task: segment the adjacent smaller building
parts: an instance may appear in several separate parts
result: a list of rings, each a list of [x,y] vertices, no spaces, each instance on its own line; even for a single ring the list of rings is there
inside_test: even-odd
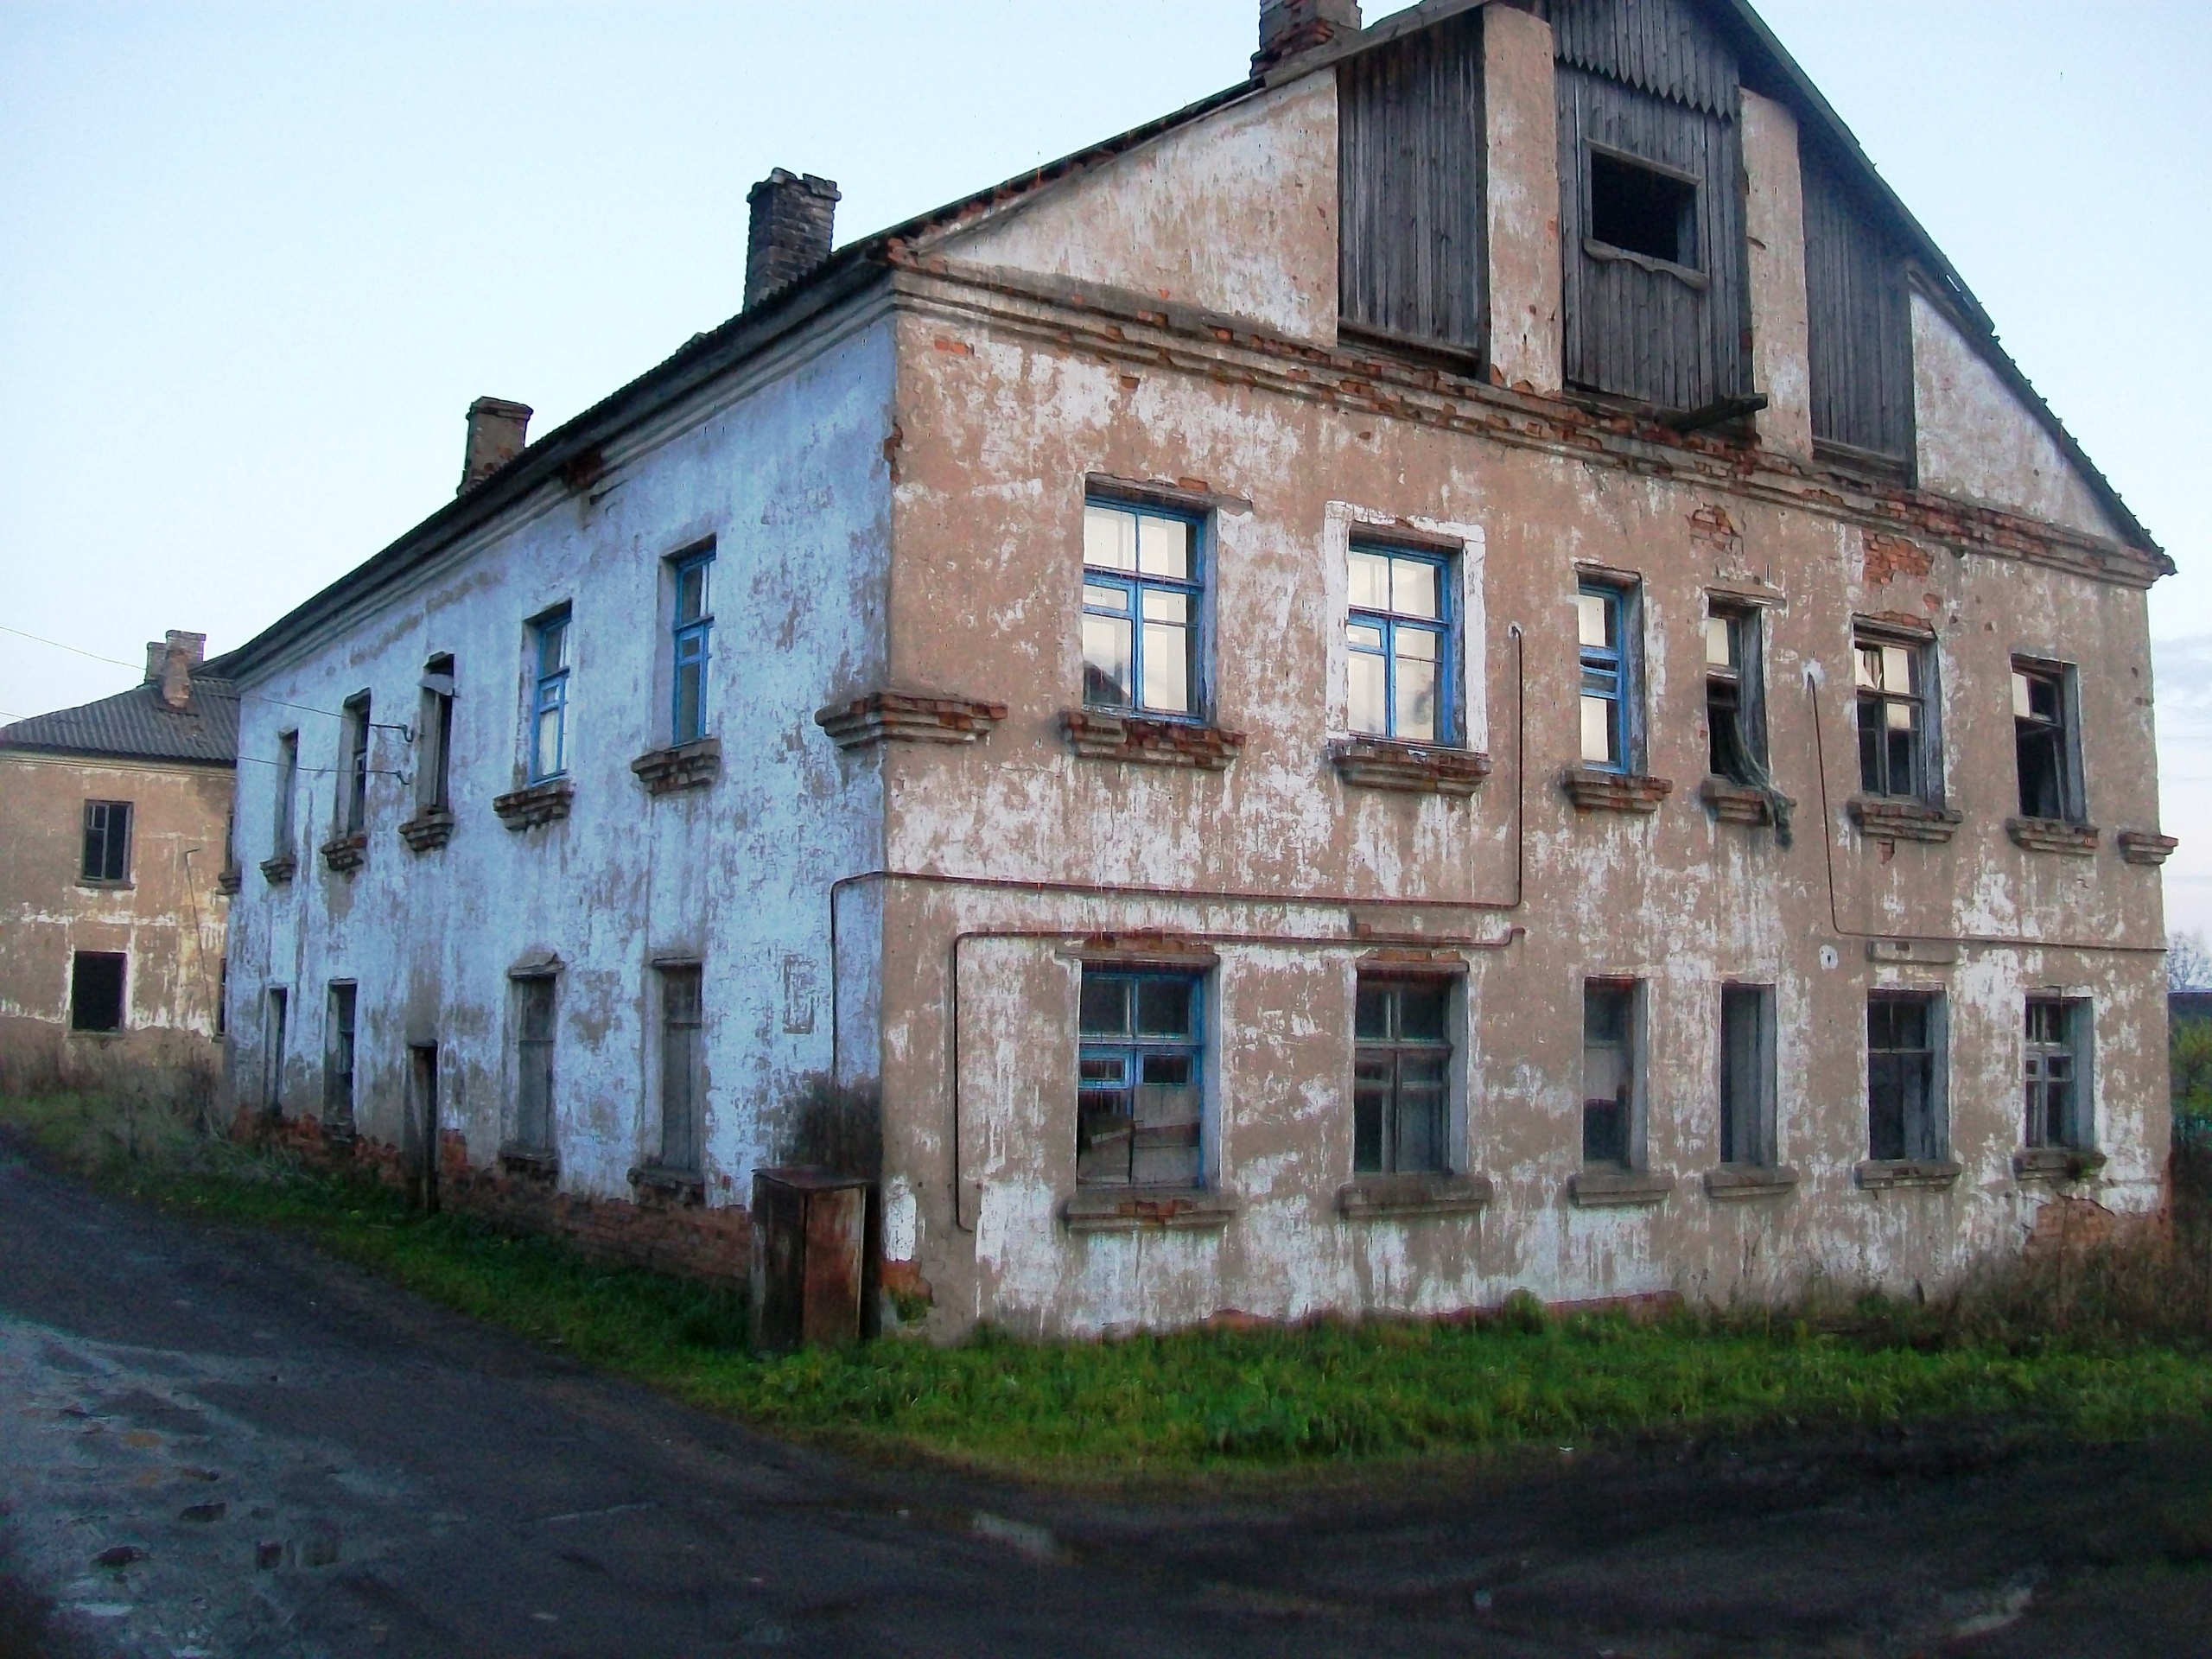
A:
[[[149,646],[144,681],[125,693],[0,728],[0,918],[4,918],[5,949],[0,950],[0,1090],[137,1086],[210,1098],[219,1072],[227,897],[238,887],[227,839],[237,754],[238,701],[221,660],[204,661],[205,635],[173,631]]]

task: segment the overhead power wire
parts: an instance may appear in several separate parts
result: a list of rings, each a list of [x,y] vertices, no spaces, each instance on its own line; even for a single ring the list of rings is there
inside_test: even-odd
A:
[[[103,654],[40,636],[5,625],[0,625],[0,631],[37,643],[85,657],[94,661],[135,671],[140,671],[143,665],[107,657]],[[253,694],[238,694],[238,700],[254,702],[333,718],[344,718],[343,713]],[[385,725],[384,729],[409,730],[412,728]]]

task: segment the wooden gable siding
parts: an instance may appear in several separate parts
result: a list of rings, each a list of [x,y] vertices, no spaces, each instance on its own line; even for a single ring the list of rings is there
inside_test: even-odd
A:
[[[1565,373],[1571,385],[1675,411],[1697,410],[1749,391],[1748,282],[1740,131],[1735,121],[1630,87],[1605,76],[1563,64],[1558,71]],[[1695,232],[1699,282],[1637,257],[1608,255],[1589,234],[1592,147],[1647,162],[1698,181]]]
[[[1340,294],[1344,321],[1354,327],[1484,354],[1487,347],[1486,143],[1483,89],[1481,15],[1478,10],[1349,61],[1340,68]]]
[[[1553,0],[1551,13],[1558,60],[1732,122],[1739,111],[1739,68],[1735,53],[1707,21],[1696,0]]]
[[[1905,251],[1847,187],[1841,169],[1808,144],[1802,160],[1804,218],[1813,430],[1816,443],[1859,452],[1909,465],[1915,441],[1911,325]]]

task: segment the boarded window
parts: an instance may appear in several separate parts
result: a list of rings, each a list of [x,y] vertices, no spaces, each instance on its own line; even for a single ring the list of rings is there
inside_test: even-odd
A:
[[[1078,1184],[1089,1185],[1197,1185],[1201,1176],[1202,1052],[1200,1035],[1201,979],[1195,975],[1131,972],[1085,968],[1081,991],[1077,1157]]]
[[[350,1126],[354,1117],[355,1095],[357,986],[349,982],[333,982],[328,988],[328,1027],[326,1055],[324,1118],[332,1125]]]
[[[1726,986],[1722,988],[1720,1074],[1720,1162],[1731,1166],[1767,1166],[1777,1160],[1775,1119],[1776,1085],[1771,988],[1754,986]]]
[[[120,802],[87,801],[84,807],[81,878],[85,881],[121,884],[129,880],[129,845],[132,811],[131,804]]]
[[[1354,1169],[1357,1173],[1443,1173],[1449,1169],[1449,1075],[1452,1052],[1447,1025],[1452,985],[1443,980],[1381,978],[1363,974],[1357,982],[1354,1088]]]
[[[1942,1112],[1938,1007],[1934,996],[1877,993],[1868,1003],[1869,1154],[1875,1160],[1941,1160],[1947,1151]]]
[[[1586,984],[1583,1083],[1583,1163],[1590,1168],[1630,1168],[1633,1154],[1633,1116],[1636,1097],[1636,1065],[1634,1021],[1636,987],[1628,983],[1592,982]]]
[[[1803,159],[1803,200],[1812,425],[1815,442],[1830,460],[1872,463],[1880,471],[1908,474],[1915,442],[1910,307],[1904,251],[1862,197],[1845,186],[1845,168],[1808,143]]]
[[[516,1043],[517,1084],[515,1128],[517,1144],[529,1151],[548,1151],[553,1147],[552,1113],[557,982],[550,975],[515,980],[517,1008]]]
[[[72,975],[71,1029],[89,1033],[118,1032],[124,1024],[126,957],[121,953],[78,952],[73,957]]]
[[[1344,320],[1357,328],[1484,353],[1487,350],[1486,151],[1481,16],[1478,10],[1350,60],[1340,70],[1342,210],[1340,281]]]
[[[702,1036],[702,973],[696,964],[659,969],[662,1012],[661,1075],[661,1165],[671,1170],[696,1173],[701,1169],[703,1153],[705,1085]]]

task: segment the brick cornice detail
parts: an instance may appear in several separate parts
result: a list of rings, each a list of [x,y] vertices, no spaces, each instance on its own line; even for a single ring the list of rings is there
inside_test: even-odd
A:
[[[1772,807],[1766,795],[1761,791],[1715,776],[1707,776],[1700,784],[1700,795],[1719,822],[1755,828],[1764,827],[1772,823]],[[1785,797],[1786,804],[1794,810],[1796,802]]]
[[[456,823],[455,815],[448,808],[427,808],[397,826],[397,832],[410,849],[418,854],[442,848],[450,840]]]
[[[1882,840],[1904,840],[1936,844],[1950,842],[1964,817],[1961,812],[1914,800],[1862,796],[1853,798],[1847,804],[1847,811],[1864,836]]]
[[[297,860],[296,855],[283,854],[262,861],[259,867],[266,882],[272,887],[288,884],[295,878],[297,869]]]
[[[531,785],[496,797],[492,804],[493,810],[511,831],[518,831],[565,819],[572,809],[575,790],[573,783],[563,778]]]
[[[1211,725],[1083,709],[1065,709],[1060,715],[1061,729],[1074,753],[1084,757],[1212,772],[1224,771],[1236,759],[1247,741],[1244,734]]]
[[[1370,737],[1353,737],[1332,741],[1329,752],[1332,763],[1343,783],[1357,787],[1465,798],[1472,795],[1493,769],[1489,754],[1445,746],[1414,744]]]
[[[1671,780],[1643,775],[1611,772],[1586,767],[1569,768],[1561,777],[1561,788],[1579,812],[1605,811],[1640,815],[1653,814],[1674,787]]]
[[[2115,837],[2122,859],[2131,865],[2152,868],[2162,866],[2180,844],[2177,838],[2153,831],[2123,830]]]
[[[963,746],[981,740],[1007,716],[1007,705],[1000,702],[884,690],[818,710],[813,718],[841,750],[853,750],[894,741]]]
[[[244,879],[242,868],[233,864],[224,868],[219,873],[215,881],[215,892],[224,896],[236,896],[242,889]]]
[[[334,874],[350,874],[359,870],[365,861],[368,840],[365,833],[356,833],[335,837],[323,844],[319,850],[325,866]]]
[[[2024,849],[2079,856],[2093,856],[2101,841],[2101,832],[2099,827],[2056,820],[2017,817],[2006,819],[2006,832],[2014,843]]]
[[[683,744],[655,749],[632,760],[631,766],[649,793],[657,796],[709,787],[717,780],[721,768],[721,745],[718,738],[707,737]]]

